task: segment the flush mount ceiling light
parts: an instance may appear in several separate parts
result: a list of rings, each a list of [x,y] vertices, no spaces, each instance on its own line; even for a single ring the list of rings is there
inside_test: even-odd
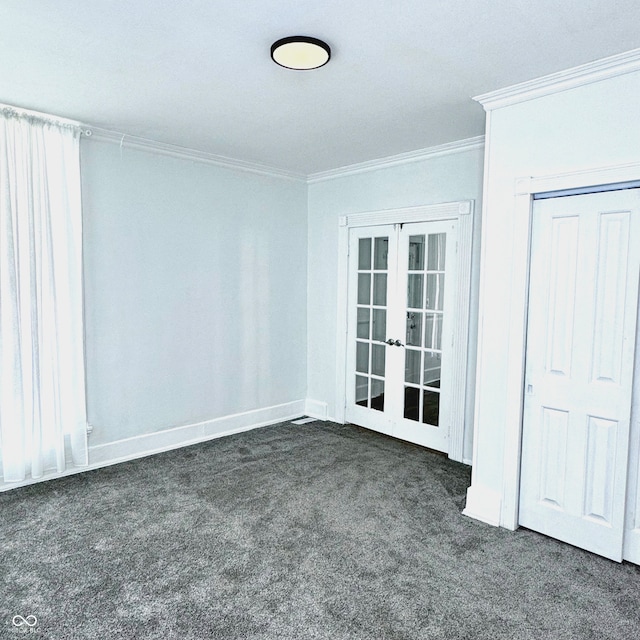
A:
[[[280,39],[272,44],[271,49],[271,58],[279,65],[286,68],[298,70],[307,70],[319,68],[327,63],[331,56],[331,51],[329,45],[318,39],[305,36],[293,36]]]

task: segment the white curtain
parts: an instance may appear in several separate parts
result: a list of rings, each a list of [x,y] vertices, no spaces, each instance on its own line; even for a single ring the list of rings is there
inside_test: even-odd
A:
[[[13,482],[63,471],[69,467],[87,465],[86,409],[83,336],[82,272],[82,233],[79,146],[79,130],[76,126],[21,113],[9,108],[0,108],[0,446],[3,482]]]

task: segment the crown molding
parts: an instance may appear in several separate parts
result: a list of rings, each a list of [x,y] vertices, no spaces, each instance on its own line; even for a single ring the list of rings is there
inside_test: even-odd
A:
[[[622,53],[541,77],[477,96],[472,99],[481,104],[487,111],[511,105],[585,85],[640,70],[640,48]]]
[[[306,181],[306,175],[256,163],[231,158],[170,144],[99,128],[84,125],[82,129],[82,136],[92,140],[98,140],[120,145],[122,147],[149,152],[157,155],[161,155],[218,166],[239,171],[299,181]]]
[[[374,171],[380,169],[407,164],[445,155],[478,149],[484,147],[484,135],[418,150],[408,152],[360,163],[349,165],[326,171],[308,175],[308,183],[315,183],[342,177]]]
[[[119,146],[222,167],[247,172],[298,181],[314,183],[332,179],[420,161],[431,158],[478,149],[484,147],[484,136],[479,136],[436,146],[341,167],[323,172],[307,175],[256,163],[230,158],[188,148],[121,133],[110,130],[82,125],[81,132],[82,136],[88,139],[108,142]]]

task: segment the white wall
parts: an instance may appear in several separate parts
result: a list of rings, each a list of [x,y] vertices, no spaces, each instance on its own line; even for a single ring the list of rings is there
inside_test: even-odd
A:
[[[257,409],[304,400],[306,391],[306,347],[307,187],[305,182],[255,174],[137,150],[94,139],[83,139],[81,149],[83,191],[88,418],[94,429],[89,446],[97,445]]]
[[[494,110],[487,128],[487,171],[483,213],[479,348],[479,362],[476,393],[477,402],[472,486],[468,495],[467,510],[486,521],[508,525],[509,516],[504,510],[503,496],[509,488],[504,486],[505,452],[504,443],[509,431],[520,429],[520,422],[507,419],[508,391],[509,332],[522,330],[517,317],[513,318],[510,295],[512,266],[517,257],[512,254],[514,244],[522,245],[522,239],[514,234],[515,180],[519,177],[538,177],[611,165],[640,162],[640,73],[635,72]]]
[[[341,215],[470,199],[476,200],[476,226],[479,227],[483,165],[483,149],[477,149],[426,158],[419,161],[311,183],[309,187],[308,250],[308,398],[316,405],[326,404],[328,416],[333,419],[336,414],[336,336],[338,265],[338,220]],[[479,261],[479,233],[475,231],[472,281],[473,295],[471,309],[477,309],[477,265]],[[470,400],[465,438],[465,458],[471,459],[471,434],[473,393]],[[475,340],[477,316],[472,312],[470,331],[472,345]],[[471,372],[475,372],[475,350],[471,349],[469,365]]]

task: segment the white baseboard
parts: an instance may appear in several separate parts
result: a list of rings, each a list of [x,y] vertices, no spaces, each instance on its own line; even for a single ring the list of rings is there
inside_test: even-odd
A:
[[[305,402],[305,409],[304,414],[317,419],[323,420],[327,419],[328,408],[327,403],[322,402],[315,400],[307,398]]]
[[[221,437],[293,419],[305,414],[305,401],[301,400],[288,403],[231,415],[203,422],[168,429],[91,447],[89,445],[89,465],[82,467],[75,467],[58,474],[53,474],[37,479],[28,479],[21,482],[0,484],[0,492],[40,482],[76,474],[167,451]]]
[[[236,414],[198,423],[155,432],[89,448],[89,460],[90,466],[97,464],[101,466],[112,464],[169,450],[252,429],[277,423],[301,416],[305,411],[304,400]]]
[[[466,506],[462,514],[494,526],[500,526],[501,504],[501,498],[500,494],[485,487],[472,484],[467,491]]]

